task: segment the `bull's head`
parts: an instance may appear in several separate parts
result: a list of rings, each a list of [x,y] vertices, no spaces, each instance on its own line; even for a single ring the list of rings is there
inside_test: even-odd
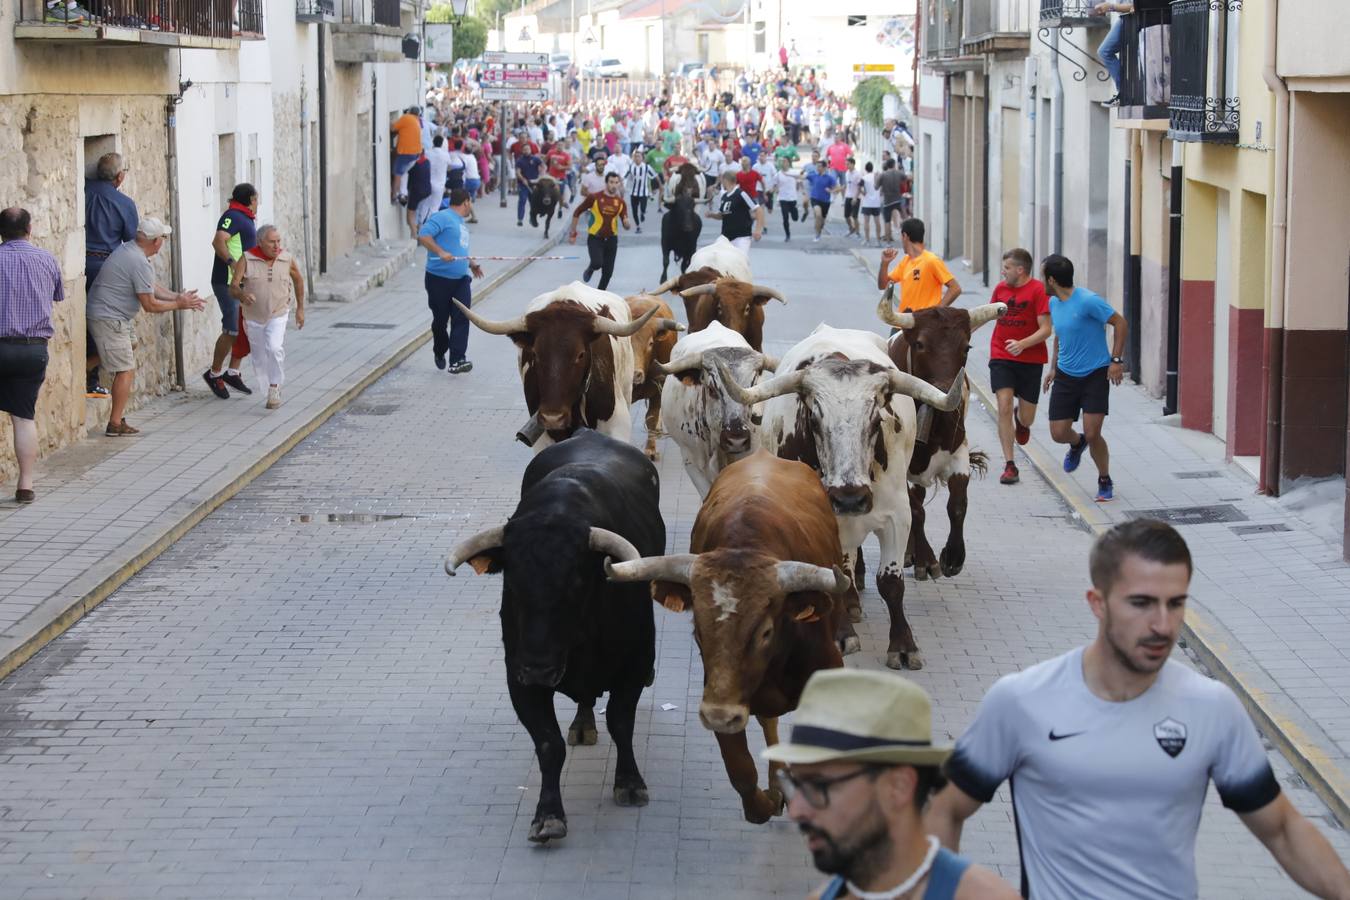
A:
[[[582,629],[586,608],[602,584],[601,558],[633,561],[641,555],[629,541],[612,531],[580,523],[573,517],[545,517],[526,515],[512,518],[504,525],[482,531],[457,545],[444,562],[445,571],[453,577],[458,567],[467,561],[478,574],[503,573],[505,582],[502,615],[503,636],[506,646],[514,649],[511,676],[526,685],[554,687],[564,678],[570,648],[586,639]]]
[[[630,337],[634,355],[633,383],[635,387],[642,384],[646,379],[652,362],[670,358],[670,353],[679,334],[686,329],[674,319],[672,311],[659,297],[643,294],[627,298],[631,314],[639,318],[654,308],[658,315]]]
[[[705,679],[699,718],[706,728],[724,734],[744,731],[750,714],[749,703],[763,681],[776,642],[783,631],[812,623],[829,615],[837,598],[847,590],[851,581],[839,567],[829,568],[796,561],[780,561],[759,552],[723,549],[703,553],[644,558],[606,565],[607,574],[614,581],[652,581],[652,599],[675,612],[693,611],[695,636],[703,659]]]
[[[761,349],[765,306],[771,298],[786,305],[786,298],[776,289],[723,276],[714,282],[681,290],[681,296],[685,299],[687,315],[692,331],[700,330],[712,321],[718,321],[728,328],[744,336],[754,349]]]
[[[557,439],[568,436],[581,424],[574,412],[579,406],[593,373],[613,381],[614,361],[608,337],[629,338],[656,315],[655,307],[634,321],[620,322],[596,313],[576,302],[561,300],[512,320],[496,321],[484,318],[456,301],[455,305],[479,328],[491,334],[510,336],[520,350],[522,379],[532,373],[527,382],[527,401],[531,382],[537,392],[537,414],[540,424]]]
[[[878,302],[877,315],[882,321],[902,330],[895,342],[892,357],[901,369],[944,390],[952,385],[958,372],[964,369],[970,347],[970,336],[983,325],[1001,316],[1007,307],[1004,303],[987,304],[968,310],[951,307],[926,309],[904,313],[895,312],[889,292]]]
[[[865,360],[850,360],[839,354],[819,359],[748,389],[731,382],[726,387],[742,403],[753,406],[778,396],[797,395],[796,438],[805,444],[803,459],[817,469],[837,515],[857,515],[869,513],[872,507],[871,474],[873,462],[883,467],[890,464],[883,418],[896,415],[891,402],[900,394],[944,411],[957,408],[961,400],[965,378],[958,378],[947,393],[897,368]]]
[[[740,387],[750,387],[762,372],[772,372],[778,362],[767,355],[743,347],[715,347],[684,354],[661,367],[664,372],[678,378],[687,386],[699,389],[703,393],[699,412],[703,432],[709,436],[716,435],[718,449],[729,461],[749,452],[752,444],[752,424],[759,422],[752,410],[732,396],[722,380],[729,377]]]

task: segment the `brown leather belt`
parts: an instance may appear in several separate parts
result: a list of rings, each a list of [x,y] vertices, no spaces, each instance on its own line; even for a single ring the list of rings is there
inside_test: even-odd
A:
[[[86,249],[86,256],[97,258],[108,258],[111,254],[112,251],[103,251]]]

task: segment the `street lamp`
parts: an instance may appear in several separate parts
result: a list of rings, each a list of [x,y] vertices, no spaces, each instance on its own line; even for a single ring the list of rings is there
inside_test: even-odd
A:
[[[469,0],[449,0],[454,16],[453,24],[457,25],[461,23],[463,18],[467,11]]]

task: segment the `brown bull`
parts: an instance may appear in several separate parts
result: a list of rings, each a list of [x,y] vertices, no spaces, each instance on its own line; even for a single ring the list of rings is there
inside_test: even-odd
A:
[[[908,473],[912,520],[907,560],[913,563],[916,580],[958,575],[965,563],[964,522],[968,507],[968,485],[972,469],[982,474],[987,470],[987,454],[969,447],[965,424],[970,386],[963,384],[962,403],[955,409],[946,413],[921,404],[918,409],[917,435]],[[965,367],[972,333],[1002,314],[1007,305],[998,302],[968,309],[934,307],[913,312],[895,313],[889,291],[878,304],[877,311],[881,320],[901,330],[889,342],[889,356],[897,367],[946,392]],[[926,493],[937,484],[946,484],[949,494],[947,509],[950,525],[949,537],[940,556],[935,556],[924,531]]]
[[[674,313],[664,301],[657,297],[641,294],[626,298],[632,320],[637,321],[654,309],[655,313],[631,338],[634,358],[632,402],[646,401],[645,423],[647,434],[645,453],[653,461],[660,459],[655,444],[662,430],[661,413],[662,391],[667,374],[662,366],[669,362],[678,337],[677,330],[683,330],[683,325],[671,330],[667,325],[674,320]]]
[[[758,718],[768,744],[777,744],[777,717],[796,709],[806,680],[817,670],[843,665],[834,635],[842,609],[838,598],[848,589],[835,515],[818,476],[805,464],[781,459],[761,450],[723,469],[704,502],[693,527],[690,554],[639,559],[607,566],[614,580],[652,582],[652,599],[675,612],[693,611],[695,635],[703,659],[704,687],[699,720],[715,733],[732,786],[740,796],[746,821],[762,823],[783,810],[784,798],[775,785],[775,764],[770,764],[769,790],[761,790],[745,732],[750,715]]]

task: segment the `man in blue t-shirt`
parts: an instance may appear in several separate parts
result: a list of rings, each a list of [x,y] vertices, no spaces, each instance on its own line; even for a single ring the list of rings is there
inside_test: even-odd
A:
[[[1051,299],[1049,304],[1054,335],[1043,391],[1051,391],[1049,415],[1052,440],[1069,445],[1063,464],[1065,473],[1077,470],[1084,450],[1089,449],[1099,472],[1097,502],[1113,500],[1113,483],[1109,473],[1109,449],[1101,433],[1108,406],[1109,384],[1120,385],[1123,378],[1123,354],[1128,331],[1127,322],[1108,302],[1090,290],[1074,286],[1073,262],[1057,254],[1046,257],[1042,265],[1043,280]],[[1083,415],[1083,435],[1076,433],[1072,425],[1081,411]],[[1113,328],[1113,349],[1108,351],[1105,334],[1107,324]]]
[[[239,367],[244,356],[248,355],[247,342],[241,339],[240,303],[230,290],[234,264],[243,254],[253,249],[257,244],[255,220],[259,206],[259,192],[250,183],[240,183],[233,188],[228,208],[220,217],[211,242],[213,257],[211,283],[221,314],[222,330],[214,345],[211,366],[202,376],[212,393],[222,400],[230,396],[230,388],[244,394],[253,393],[243,380]],[[224,367],[227,356],[230,364]]]
[[[542,158],[531,149],[518,157],[515,162],[518,201],[517,208],[518,227],[523,227],[523,220],[530,201],[531,192],[537,180],[543,172],[544,164]]]
[[[806,170],[802,176],[809,186],[809,201],[815,216],[815,243],[820,240],[831,203],[832,195],[839,191],[839,179],[828,169],[824,160],[816,159],[814,166],[814,171]]]
[[[471,281],[473,277],[482,277],[482,270],[469,255],[470,236],[465,221],[473,215],[472,198],[462,187],[450,190],[450,207],[433,214],[420,229],[418,243],[427,250],[426,271],[424,282],[432,315],[433,352],[437,369],[447,368],[447,351],[449,355],[448,371],[452,374],[468,373],[473,367],[466,357],[469,329],[469,319],[451,302],[456,299],[466,308],[471,306]]]

